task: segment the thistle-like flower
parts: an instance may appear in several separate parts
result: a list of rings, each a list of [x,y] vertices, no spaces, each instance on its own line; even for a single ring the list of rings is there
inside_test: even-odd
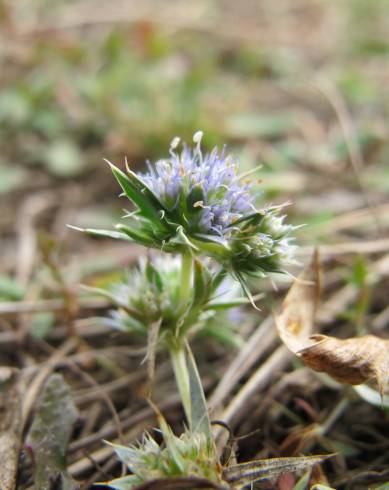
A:
[[[251,461],[239,464],[232,464],[229,459],[224,466],[219,459],[214,443],[201,432],[185,431],[179,438],[174,434],[160,413],[158,417],[161,433],[165,444],[162,448],[149,434],[145,434],[140,444],[129,446],[112,445],[118,457],[131,471],[130,475],[103,483],[116,490],[132,490],[145,483],[149,483],[151,488],[180,488],[179,483],[184,488],[206,488],[222,490],[241,490],[249,488],[256,482],[263,484],[268,488],[270,483],[273,487],[280,475],[287,473],[298,473],[305,472],[328,457],[323,455],[295,457],[274,458]]]
[[[244,298],[239,297],[240,288],[221,273],[213,274],[201,261],[195,261],[192,282],[185,302],[182,301],[182,265],[179,256],[167,255],[156,255],[150,258],[141,257],[137,267],[128,272],[125,280],[112,284],[108,290],[94,289],[94,291],[109,298],[117,308],[111,313],[111,317],[105,321],[116,329],[148,337],[152,326],[158,324],[158,342],[168,347],[182,343],[187,337],[199,333],[235,345],[240,341],[234,331],[234,325],[227,315],[220,317],[221,311],[240,306],[248,301]],[[224,328],[219,328],[221,322]],[[218,314],[216,322],[216,311]]]
[[[165,421],[163,421],[161,430],[166,446],[162,447],[154,440],[150,434],[145,434],[141,443],[127,447],[117,445],[113,445],[114,450],[121,461],[126,465],[132,474],[106,483],[112,488],[119,490],[125,489],[130,490],[140,484],[154,480],[168,478],[197,478],[208,479],[214,483],[222,483],[222,468],[216,456],[214,445],[203,433],[186,431],[179,437],[175,436]]]
[[[194,134],[194,149],[184,145],[182,151],[178,153],[179,137],[172,140],[169,157],[158,161],[153,165],[148,162],[148,173],[137,174],[128,168],[126,174],[111,164],[112,170],[127,197],[136,205],[137,209],[125,217],[129,224],[118,224],[116,232],[100,230],[85,230],[95,234],[127,239],[154,248],[169,252],[184,253],[190,251],[192,255],[204,255],[212,257],[244,284],[244,275],[263,276],[270,272],[283,272],[292,259],[294,247],[290,243],[290,234],[295,227],[283,223],[282,206],[257,208],[250,184],[238,171],[238,163],[223,149],[220,153],[216,147],[212,152],[204,154],[201,149],[202,132]]]
[[[238,167],[231,156],[225,154],[225,148],[220,154],[216,148],[210,153],[203,155],[200,147],[202,134],[198,131],[193,138],[196,144],[193,150],[184,145],[181,155],[175,151],[180,139],[174,138],[170,148],[170,158],[156,162],[154,166],[148,163],[149,172],[141,177],[167,210],[174,215],[175,220],[181,225],[189,236],[201,234],[223,237],[230,234],[235,221],[254,209],[253,202],[249,184],[242,181],[238,174]]]

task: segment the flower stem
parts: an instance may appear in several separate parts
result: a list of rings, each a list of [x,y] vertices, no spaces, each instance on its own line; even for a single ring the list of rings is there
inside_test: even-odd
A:
[[[191,425],[192,416],[191,415],[191,404],[190,381],[187,363],[185,350],[183,346],[179,346],[177,347],[172,347],[169,349],[174,372],[181,399],[184,409],[188,424]]]
[[[193,259],[189,251],[182,254],[181,279],[181,285],[180,296],[181,308],[185,311],[186,307],[187,307],[190,296],[192,286],[193,264]]]

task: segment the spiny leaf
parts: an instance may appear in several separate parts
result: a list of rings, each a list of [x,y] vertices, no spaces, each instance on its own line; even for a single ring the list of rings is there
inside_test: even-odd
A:
[[[116,239],[127,240],[133,242],[134,240],[124,233],[119,232],[117,231],[100,229],[86,228],[82,228],[70,225],[67,225],[67,227],[73,230],[80,231],[89,234],[89,235]]]
[[[156,412],[157,417],[159,426],[163,434],[163,438],[170,455],[170,456],[181,473],[183,472],[185,466],[185,462],[177,444],[177,439],[163,416],[156,406],[152,405],[152,406]]]
[[[151,247],[155,246],[153,242],[153,239],[147,234],[135,228],[132,228],[122,224],[119,224],[115,227],[122,232],[129,238],[133,241],[137,243],[141,244],[147,247]]]
[[[109,162],[108,163],[113,174],[122,188],[126,196],[137,206],[144,216],[151,220],[157,229],[163,229],[165,228],[161,221],[160,211],[165,209],[156,197],[146,185],[132,172],[127,175],[118,168]]]

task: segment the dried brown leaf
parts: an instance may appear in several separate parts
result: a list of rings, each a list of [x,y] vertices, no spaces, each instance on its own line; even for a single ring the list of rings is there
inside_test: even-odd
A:
[[[316,250],[311,262],[303,271],[292,285],[283,302],[280,314],[275,316],[275,321],[278,331],[280,337],[286,346],[295,354],[309,344],[309,337],[313,331],[314,318],[319,297],[320,287],[320,271],[318,255]]]
[[[280,336],[285,345],[300,358],[313,370],[326,373],[339,382],[354,385],[362,384],[371,379],[377,382],[381,396],[383,396],[389,372],[389,340],[385,340],[372,335],[347,339],[343,340],[328,336],[317,334],[312,335],[314,323],[314,317],[319,295],[319,282],[320,271],[316,252],[312,261],[294,283],[290,289],[282,305],[281,313],[275,316],[276,325]]]
[[[316,341],[313,345],[305,348],[298,352],[297,354],[304,362],[308,366],[318,372],[325,372],[339,382],[354,385],[362,384],[371,379],[373,379],[377,382],[381,396],[383,396],[386,383],[389,372],[389,341],[371,335],[343,340],[332,337],[318,334],[311,336],[311,340]]]

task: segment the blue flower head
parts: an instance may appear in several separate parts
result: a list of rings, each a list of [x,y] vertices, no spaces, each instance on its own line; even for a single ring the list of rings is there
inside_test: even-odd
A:
[[[127,222],[117,225],[117,231],[107,231],[87,230],[91,233],[131,240],[150,248],[155,248],[171,253],[180,253],[190,250],[193,255],[205,255],[213,258],[242,282],[244,275],[265,275],[270,272],[282,272],[291,260],[294,248],[290,243],[290,233],[295,228],[284,223],[284,217],[281,213],[282,207],[266,207],[259,209],[255,207],[255,199],[250,184],[240,175],[237,163],[225,150],[214,149],[209,153],[203,153],[201,149],[202,131],[194,134],[194,148],[183,145],[182,150],[178,152],[179,138],[174,138],[171,144],[168,158],[162,159],[153,164],[148,162],[148,172],[137,174],[127,167],[127,174],[110,164],[114,175],[122,188],[125,195],[137,208],[125,217]]]
[[[181,258],[172,254],[154,255],[149,257],[140,257],[138,267],[133,268],[123,280],[112,284],[108,290],[90,288],[94,292],[108,298],[116,307],[110,319],[106,319],[106,323],[117,329],[147,337],[152,324],[159,323],[158,340],[164,346],[180,341],[188,335],[200,333],[204,336],[213,337],[224,342],[237,345],[238,339],[235,334],[233,319],[240,316],[238,306],[248,303],[246,299],[239,297],[241,291],[237,283],[220,273],[216,274],[200,261],[195,260],[192,286],[186,303],[182,304],[181,291]],[[223,336],[220,335],[220,318],[223,318]],[[220,316],[224,310],[229,310],[231,316]]]
[[[253,209],[253,197],[250,192],[250,185],[243,182],[238,173],[238,166],[230,155],[226,155],[224,148],[220,153],[216,147],[211,153],[203,154],[201,148],[202,132],[197,132],[194,136],[195,147],[191,149],[184,145],[182,152],[178,153],[176,149],[180,141],[176,137],[172,142],[170,149],[170,158],[157,161],[155,165],[148,164],[149,173],[140,176],[144,182],[169,212],[175,214],[177,219],[186,229],[190,233],[197,233],[224,236],[229,234],[235,222]]]

